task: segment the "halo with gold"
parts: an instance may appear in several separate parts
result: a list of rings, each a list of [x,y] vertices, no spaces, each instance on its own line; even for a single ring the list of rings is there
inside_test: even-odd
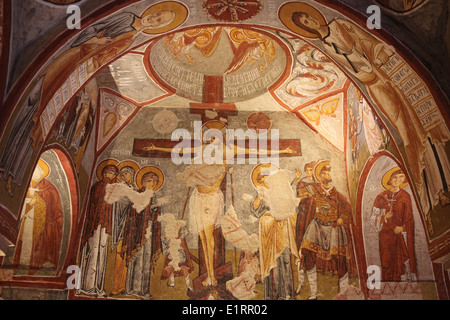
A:
[[[152,166],[145,166],[138,171],[136,175],[136,184],[140,190],[142,187],[142,179],[145,174],[152,172],[156,174],[158,176],[159,180],[157,185],[155,189],[155,191],[159,190],[163,185],[165,180],[164,173],[158,167]]]
[[[38,167],[40,168],[42,173],[41,178],[41,180],[47,177],[50,173],[50,168],[48,164],[43,159],[39,159],[37,164],[35,170],[39,168]]]
[[[278,14],[280,21],[290,30],[304,37],[309,38],[318,38],[318,35],[303,29],[298,26],[292,21],[292,17],[293,13],[298,12],[305,12],[310,16],[315,19],[322,25],[327,25],[327,21],[320,11],[314,7],[308,4],[301,2],[289,2],[280,7]]]
[[[222,131],[224,134],[225,132],[223,131],[227,129],[226,123],[225,125],[223,122],[216,120],[211,120],[206,122],[202,125],[202,130],[205,131],[209,129],[216,129]]]
[[[126,167],[130,167],[134,170],[134,174],[133,178],[135,178],[137,173],[139,170],[140,169],[138,164],[136,162],[129,160],[127,161],[123,161],[118,164],[119,175],[118,175],[117,179],[118,181],[123,182],[123,180],[120,175],[121,170]]]
[[[280,170],[280,168],[272,163],[267,163],[269,164],[259,164],[252,169],[251,178],[252,182],[255,188],[263,187],[264,185],[260,182],[257,180],[258,176],[263,172],[269,172],[271,173]]]
[[[119,161],[115,159],[107,159],[103,161],[98,165],[96,173],[98,181],[103,179],[102,172],[105,167],[109,165],[114,165],[117,167],[119,163]]]
[[[218,130],[222,132],[222,139],[225,144],[227,126],[223,122],[216,120],[212,120],[205,122],[202,126],[202,139],[203,137],[205,132],[210,129],[214,129]]]
[[[384,189],[389,190],[391,189],[391,186],[387,184],[391,178],[392,174],[397,171],[400,170],[403,172],[399,166],[397,166],[387,171],[383,176],[381,180],[381,183]],[[405,181],[400,185],[400,189],[402,189],[406,187],[409,184],[405,177]]]
[[[150,29],[148,28],[143,30],[144,33],[149,34],[158,34],[162,33],[167,32],[174,29],[179,26],[186,21],[188,14],[188,9],[182,4],[178,2],[174,1],[164,1],[151,6],[142,13],[141,17],[144,17],[150,14],[163,11],[172,11],[175,15],[174,20],[169,24],[160,28]]]
[[[316,180],[320,182],[321,181],[319,177],[320,173],[323,167],[330,166],[330,161],[328,160],[320,160],[316,165],[314,169],[314,176]]]

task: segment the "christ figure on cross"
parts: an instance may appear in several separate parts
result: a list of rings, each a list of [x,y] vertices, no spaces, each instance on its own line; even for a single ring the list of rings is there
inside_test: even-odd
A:
[[[197,146],[184,148],[180,151],[194,156],[194,163],[187,166],[185,170],[177,174],[177,179],[185,181],[188,187],[194,188],[189,201],[190,227],[198,230],[202,246],[205,259],[207,279],[201,283],[204,286],[217,286],[217,281],[215,275],[214,261],[215,247],[214,230],[220,227],[220,222],[221,218],[224,214],[224,196],[220,188],[225,177],[230,160],[237,156],[259,156],[260,154],[258,150],[237,146],[233,143],[223,143],[223,135],[219,129],[220,125],[224,128],[225,124],[215,121],[218,126],[205,132],[202,138],[202,146]],[[290,146],[281,150],[273,148],[265,151],[263,156],[272,156],[286,154],[292,155],[298,152]],[[151,145],[142,149],[146,151],[178,152],[172,147],[160,147],[150,144]],[[217,155],[222,156],[221,161],[217,161]],[[198,157],[202,158],[202,162],[196,161]]]

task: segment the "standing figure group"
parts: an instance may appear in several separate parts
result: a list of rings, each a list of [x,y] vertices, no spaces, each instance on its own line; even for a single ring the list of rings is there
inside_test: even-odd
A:
[[[318,299],[318,270],[338,273],[339,294],[346,294],[349,284],[349,275],[355,271],[351,231],[352,219],[351,205],[333,184],[330,161],[322,160],[308,163],[304,166],[306,177],[297,169],[294,181],[290,182],[288,173],[273,165],[259,165],[253,170],[252,180],[258,193],[251,203],[250,210],[259,220],[259,264],[265,299],[292,299],[302,291],[307,278],[310,289],[309,299]],[[165,255],[161,279],[166,280],[169,287],[175,286],[175,277],[184,277],[188,295],[193,293],[190,283],[190,274],[193,270],[190,254],[187,247],[186,238],[190,231],[184,220],[177,220],[173,214],[161,214],[161,199],[157,199],[156,194],[163,182],[163,174],[158,168],[150,166],[139,169],[133,161],[125,161],[119,164],[114,160],[106,160],[98,166],[99,181],[93,185],[82,240],[81,274],[82,278],[79,293],[101,297],[109,296],[105,291],[105,277],[108,253],[115,250],[114,273],[111,295],[133,295],[143,298],[152,298],[150,291],[150,279],[160,253]],[[414,225],[409,194],[404,191],[405,176],[401,170],[397,170],[384,178],[387,190],[376,198],[370,220],[379,235],[380,253],[383,281],[403,281],[405,274],[405,262],[409,260],[410,278],[417,274],[414,251]],[[208,212],[224,205],[221,201],[215,202],[199,193],[191,197],[190,205],[195,224],[205,223],[203,216],[195,213],[205,206],[206,218]],[[297,265],[298,285],[294,291],[293,265]],[[210,282],[202,285],[216,285]]]
[[[259,219],[261,273],[264,283],[264,299],[292,299],[299,294],[305,282],[305,269],[307,274],[311,292],[309,299],[317,299],[317,265],[320,269],[337,271],[339,278],[339,288],[341,293],[347,292],[349,273],[352,269],[353,262],[350,227],[352,219],[351,207],[343,195],[336,190],[332,183],[330,161],[325,161],[307,163],[304,168],[307,176],[301,179],[301,172],[296,169],[296,177],[292,183],[287,183],[288,188],[284,189],[280,188],[287,180],[287,176],[283,179],[281,170],[266,169],[266,173],[261,169],[254,175],[258,190],[258,195],[252,203],[251,210]],[[291,262],[297,264],[298,276],[298,285],[295,292]],[[292,198],[296,200],[289,203]],[[285,196],[292,193],[291,197]]]
[[[161,224],[158,218],[161,214],[161,205],[165,201],[157,200],[156,193],[163,184],[163,174],[158,168],[150,166],[142,168],[137,172],[138,166],[129,160],[119,164],[114,160],[106,160],[100,164],[98,170],[100,180],[91,188],[89,209],[87,213],[85,227],[82,238],[81,275],[81,287],[78,293],[100,297],[104,297],[108,295],[105,290],[105,277],[108,252],[115,250],[113,285],[111,295],[134,295],[144,298],[152,298],[150,291],[151,270],[155,268],[158,257],[161,252]]]

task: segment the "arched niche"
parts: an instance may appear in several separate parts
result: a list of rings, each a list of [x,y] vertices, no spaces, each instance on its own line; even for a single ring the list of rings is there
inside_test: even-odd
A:
[[[434,92],[438,90],[433,87],[434,82],[427,78],[428,73],[417,63],[411,63],[411,61],[418,62],[413,58],[407,57],[405,50],[399,50],[399,53],[402,59],[403,60],[397,60],[397,63],[401,63],[401,65],[406,64],[413,67],[412,69],[417,75],[420,86],[424,85],[424,87],[429,84],[430,88],[426,87],[430,90],[429,95],[430,98],[436,99],[436,102],[442,111],[442,107],[438,100],[438,96],[436,92]],[[19,89],[15,90],[12,95],[8,97],[8,104],[6,108],[6,113],[4,114],[8,115],[15,105],[15,104],[22,94],[26,86],[23,85],[34,79],[35,72],[31,72],[24,75],[24,80],[28,81],[20,81],[21,85]],[[65,40],[63,41],[56,41],[53,43],[59,43],[50,50],[44,50],[36,60],[46,64],[48,60],[49,62],[51,57],[58,50],[63,49],[63,47],[60,47],[60,44],[68,44],[68,39],[74,35],[65,33],[67,34],[62,35],[58,40]],[[98,10],[102,14],[97,14],[90,16],[88,20],[84,20],[84,27],[91,24],[95,23],[99,19],[101,19],[119,9],[123,9],[126,4],[121,2],[119,7],[115,7],[111,6],[108,10]],[[65,103],[62,99],[62,103],[54,105],[54,102],[49,104],[53,106],[57,109],[53,111],[52,108],[47,109],[45,114],[45,118],[51,115],[51,120],[56,121],[60,115],[57,112],[53,113],[50,112],[54,111],[60,111],[64,109]],[[355,24],[355,26],[363,27],[365,21],[361,17],[357,17],[348,15],[349,20],[351,18]],[[87,74],[83,73],[79,73],[83,75],[79,80],[83,80],[84,84],[89,78],[94,77],[94,73],[89,73]],[[384,42],[391,44],[398,44],[398,42],[393,41],[392,37],[388,37],[383,33],[380,34],[384,36]],[[59,98],[52,101],[61,102],[61,96],[49,94],[45,96],[47,99]],[[122,54],[122,53],[118,55],[104,61],[104,67],[108,64],[113,62],[114,60],[119,58]],[[325,4],[331,8],[338,9],[335,5],[329,4],[322,0],[318,0],[317,3]],[[70,90],[71,93],[74,94],[80,90],[83,85],[74,87],[74,90]],[[63,84],[59,87],[60,83],[54,83],[50,81],[50,83],[55,85],[55,90],[59,90],[63,88],[62,86]],[[274,19],[276,27],[267,27],[273,29],[279,30],[279,23],[277,19]],[[364,248],[362,248],[362,253],[361,257],[363,257],[364,264],[368,264],[365,260],[365,255]],[[362,230],[360,244],[364,245],[364,235]],[[39,68],[44,66],[41,64],[37,64],[34,68],[36,72]],[[50,126],[44,131],[48,131],[46,134],[46,138],[47,140],[47,133],[51,131],[51,127],[52,123],[50,123]],[[47,103],[42,102],[41,108],[47,108]],[[365,186],[365,183],[367,179],[367,175],[363,180],[361,186]],[[139,44],[136,43],[132,44],[137,46],[133,48],[136,50],[135,53],[139,51],[137,45]],[[318,44],[319,48],[323,48],[321,44],[316,41],[311,42]],[[6,116],[2,122],[6,123],[8,119],[8,116]],[[294,113],[298,113],[299,109],[293,109],[292,112]],[[7,133],[11,134],[10,130],[7,131],[5,125],[5,136]],[[336,18],[330,14],[328,17],[331,19]],[[82,67],[79,71],[77,68],[76,72],[85,70]],[[322,8],[323,6],[320,7],[325,12],[330,10],[324,10],[327,8]],[[183,28],[190,28],[193,26],[183,26]],[[261,27],[265,27],[268,25],[266,24],[258,26]],[[24,94],[23,98],[25,99],[28,97]],[[131,1],[128,3],[133,3],[138,1]],[[343,14],[337,15],[342,18]],[[286,29],[282,29],[283,32],[287,31]],[[67,96],[64,98],[67,99],[71,97]],[[362,273],[366,269],[361,269]],[[127,52],[124,51],[123,54],[125,55]],[[35,153],[39,152],[37,148]],[[22,106],[18,105],[17,109]],[[130,46],[130,50],[134,50]],[[62,80],[66,80],[69,78],[65,78]],[[28,139],[28,135],[24,138]],[[68,257],[72,257],[69,253]],[[137,14],[141,11],[136,11]],[[302,37],[298,36],[299,40]],[[28,180],[24,179],[25,183]],[[363,193],[361,197],[365,194],[362,190]],[[63,70],[68,72],[70,70]],[[93,158],[96,159],[98,155]],[[86,62],[86,66],[88,65],[86,61],[83,62]],[[373,33],[377,33],[375,30]],[[57,57],[55,54],[55,58],[59,58]],[[390,70],[394,72],[394,69]],[[109,143],[112,141],[108,141],[108,145]],[[76,191],[76,188],[72,189]],[[361,207],[359,210],[361,213]],[[297,36],[294,34],[295,38]],[[399,45],[400,49],[402,47]],[[407,87],[404,88],[407,90]],[[29,162],[32,164],[32,161]],[[75,227],[75,224],[72,225]],[[313,4],[316,5],[316,3]],[[435,109],[438,110],[438,108]]]
[[[383,151],[376,154],[368,160],[362,172],[358,188],[356,214],[356,224],[358,243],[357,248],[359,259],[359,267],[361,271],[361,285],[366,291],[366,296],[373,299],[425,299],[424,294],[431,294],[427,287],[427,283],[432,285],[434,290],[434,276],[432,263],[428,251],[428,239],[425,231],[426,221],[422,215],[410,184],[410,178],[405,173],[405,181],[400,187],[400,191],[394,194],[390,192],[389,179],[398,170],[405,172],[403,165],[388,152]],[[404,216],[396,221],[403,222],[403,231],[395,241],[389,251],[380,248],[382,242],[387,243],[393,239],[383,238],[384,226],[387,220],[383,219],[390,210],[395,214]],[[408,261],[404,263],[403,274],[397,280],[383,273],[383,264],[381,255],[385,256],[384,260],[392,258],[389,265],[391,269],[398,269],[401,264],[394,261],[401,255],[400,250],[402,245],[408,257]],[[366,281],[372,282],[374,278],[368,278],[374,274],[372,266],[379,267],[381,285],[380,289],[370,288]],[[402,198],[398,196],[403,190],[406,194]],[[408,249],[412,243],[414,247],[412,251]],[[411,210],[407,213],[408,201]],[[414,266],[410,266],[410,262],[415,260]],[[407,221],[411,222],[409,230]]]
[[[62,288],[65,283],[67,267],[73,263],[74,251],[74,243],[76,236],[78,209],[78,184],[72,162],[65,150],[57,145],[53,145],[43,151],[36,165],[29,183],[29,188],[23,201],[18,223],[19,230],[14,252],[5,261],[3,268],[7,263],[14,271],[12,282],[19,286],[27,286],[30,280],[37,282],[43,281],[50,282],[51,287]]]

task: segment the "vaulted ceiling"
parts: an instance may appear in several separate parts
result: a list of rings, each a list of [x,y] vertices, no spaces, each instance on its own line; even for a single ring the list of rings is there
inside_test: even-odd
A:
[[[292,148],[292,153],[280,157],[280,165],[292,173],[308,163],[329,158],[335,170],[334,183],[351,205],[359,243],[368,245],[364,214],[373,200],[368,190],[381,191],[381,177],[398,166],[406,171],[420,235],[420,252],[424,254],[423,270],[432,277],[428,261],[448,263],[450,220],[445,216],[450,180],[449,152],[450,32],[450,6],[447,0],[403,2],[378,0],[301,1],[261,0],[238,1],[194,0],[157,2],[131,0],[81,1],[0,0],[3,22],[1,40],[0,98],[2,102],[0,122],[0,189],[0,251],[15,243],[19,235],[22,209],[38,159],[58,164],[55,172],[65,172],[53,181],[69,179],[59,187],[72,207],[68,209],[61,265],[76,260],[91,187],[101,176],[102,164],[134,164],[136,171],[152,165],[164,171],[164,188],[170,194],[185,195],[184,187],[174,182],[180,169],[161,151],[148,151],[153,144],[162,149],[174,146],[171,135],[177,128],[195,132],[195,121],[218,122],[230,129],[279,130],[280,148]],[[253,191],[251,175],[255,167],[248,164],[236,168],[235,188],[240,194]],[[370,5],[378,5],[381,29],[369,29]],[[294,18],[299,11],[307,13],[321,28],[311,29]],[[184,199],[180,196],[167,206],[174,212],[182,212]],[[80,28],[69,28],[69,23],[80,13]],[[370,250],[362,248],[355,253],[370,260]],[[235,208],[244,210],[245,200],[236,199]]]

